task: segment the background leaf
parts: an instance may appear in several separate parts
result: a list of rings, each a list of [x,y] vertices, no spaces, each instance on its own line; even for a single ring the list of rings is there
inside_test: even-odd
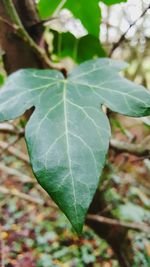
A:
[[[127,0],[101,0],[101,2],[103,2],[107,5],[109,5],[118,4],[123,2],[127,2]]]
[[[101,16],[101,14],[99,6],[99,0],[89,1],[87,6],[87,1],[85,0],[76,1],[72,0],[67,0],[62,7],[62,8],[66,8],[70,10],[75,17],[81,20],[82,23],[89,33],[93,35],[98,37],[99,35],[99,31]],[[40,0],[38,4],[38,6],[39,12],[42,18],[46,18],[47,17],[52,16],[58,5],[59,4],[63,1],[59,0]]]
[[[42,18],[46,18],[52,16],[54,12],[58,6],[60,4],[61,0],[40,0],[38,3],[38,8],[40,15]]]
[[[79,18],[89,33],[95,36],[99,36],[99,32],[100,24],[101,14],[99,6],[99,0],[90,1],[89,0],[88,5],[86,0],[80,0],[80,2],[79,2],[72,0],[68,0],[64,6],[66,8],[70,10],[76,18]]]
[[[70,56],[72,58],[77,62],[80,63],[89,59],[95,58],[98,57],[104,57],[107,55],[106,54],[100,43],[99,39],[98,38],[91,35],[87,35],[78,39],[77,39],[70,33],[62,33],[54,32],[54,41],[53,45],[54,47],[54,51],[52,51],[60,56],[61,58]],[[59,46],[59,50],[57,49]],[[88,43],[88,47],[87,45]]]
[[[3,85],[4,81],[4,75],[0,73],[0,86]]]

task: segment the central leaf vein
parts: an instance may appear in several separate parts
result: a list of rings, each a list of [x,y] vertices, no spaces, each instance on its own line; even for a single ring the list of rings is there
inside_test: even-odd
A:
[[[68,162],[69,168],[69,172],[71,177],[72,183],[73,192],[74,202],[74,207],[77,221],[79,221],[78,216],[76,205],[77,202],[76,197],[75,186],[74,179],[72,171],[72,166],[70,154],[69,141],[68,123],[67,114],[68,116],[67,112],[68,114],[67,107],[67,81],[64,81],[63,99],[64,103],[64,114],[65,130],[66,141],[67,151]]]

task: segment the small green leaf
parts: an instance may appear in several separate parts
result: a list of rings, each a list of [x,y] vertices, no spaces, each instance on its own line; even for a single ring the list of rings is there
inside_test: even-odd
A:
[[[101,0],[102,3],[103,1],[106,5],[110,5],[117,4],[124,2],[127,2],[129,0]]]
[[[81,232],[87,211],[95,192],[99,182],[99,177],[102,172],[109,144],[110,134],[110,127],[107,117],[102,110],[102,105],[104,104],[114,111],[123,114],[133,116],[141,116],[150,115],[150,93],[143,87],[135,84],[119,76],[118,72],[127,65],[126,64],[108,59],[99,59],[86,62],[77,67],[69,74],[66,80],[59,71],[51,70],[37,70],[29,69],[19,71],[11,75],[8,79],[4,87],[0,92],[0,121],[13,119],[21,115],[30,107],[35,106],[35,110],[26,126],[26,140],[27,144],[33,171],[38,181],[58,205],[66,215],[78,233]]]
[[[79,39],[77,39],[70,33],[62,33],[54,32],[54,45],[53,43],[54,50],[53,52],[58,54],[61,58],[70,56],[72,58],[77,62],[80,63],[87,60],[94,58],[100,57],[104,57],[107,55],[106,54],[100,43],[99,39],[96,37],[91,35],[87,35]],[[57,48],[58,46],[60,51],[57,51]],[[87,45],[88,43],[88,47]]]

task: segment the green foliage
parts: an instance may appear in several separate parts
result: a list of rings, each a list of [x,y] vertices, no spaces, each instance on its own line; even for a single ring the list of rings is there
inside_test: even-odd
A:
[[[99,35],[99,29],[101,14],[99,6],[99,0],[90,1],[89,0],[88,5],[86,0],[75,1],[73,0],[67,0],[62,7],[65,8],[66,8],[71,11],[74,16],[79,19],[80,19],[84,26],[90,34],[91,34],[98,37]],[[43,17],[44,18],[52,15],[56,9],[57,7],[62,1],[60,0],[59,1],[53,0],[45,1],[47,0],[40,0],[38,6],[39,12],[42,18]]]
[[[4,77],[0,72],[0,86],[3,85],[4,81]]]
[[[99,0],[90,1],[87,6],[86,0],[82,0],[79,2],[72,0],[64,1],[63,5],[60,4],[63,2],[60,0],[55,1],[53,0],[40,0],[38,3],[38,9],[41,16],[43,18],[51,17],[56,11],[59,5],[61,5],[61,9],[66,8],[71,11],[76,18],[80,19],[82,23],[86,29],[88,33],[88,35],[81,38],[77,39],[69,33],[64,33],[60,34],[55,33],[54,44],[54,53],[57,53],[57,49],[59,45],[59,49],[58,54],[60,58],[62,57],[69,56],[74,59],[78,64],[86,60],[91,59],[97,57],[104,57],[106,54],[100,43],[99,38],[99,31],[100,27],[101,13],[99,5]],[[88,42],[88,47],[87,45]]]
[[[53,45],[54,49],[53,53],[56,53],[61,58],[70,56],[69,57],[73,58],[76,62],[80,63],[89,59],[95,58],[98,57],[104,57],[106,56],[105,52],[100,43],[99,39],[96,37],[91,35],[87,35],[79,39],[77,39],[70,33],[61,33],[55,32],[54,35],[54,41]]]
[[[100,0],[103,2],[107,5],[109,5],[118,4],[123,2],[127,2],[127,0]]]
[[[69,74],[66,80],[59,71],[53,70],[35,70],[31,69],[18,71],[9,77],[3,89],[0,93],[0,121],[12,119],[21,115],[30,107],[35,106],[35,110],[26,127],[26,139],[33,171],[39,182],[42,186],[49,194],[66,215],[78,233],[81,232],[87,211],[99,182],[99,175],[101,174],[105,161],[106,154],[109,146],[110,128],[107,117],[103,112],[101,107],[104,104],[114,111],[125,115],[134,116],[144,116],[150,114],[150,94],[141,86],[139,86],[119,76],[118,72],[126,66],[126,64],[108,59],[99,59],[86,62],[77,67]]]
[[[39,0],[38,4],[38,8],[40,15],[42,18],[46,18],[52,16],[54,12],[60,3],[62,1],[58,0]]]
[[[101,17],[101,11],[99,5],[99,0],[88,1],[88,5],[86,0],[82,0],[78,1],[70,0],[64,1],[64,4],[62,4],[62,0],[39,0],[38,5],[38,9],[41,17],[44,18],[51,17],[60,5],[61,9],[66,8],[72,12],[72,13],[76,18],[80,19],[85,28],[87,29],[88,33],[97,37],[99,36],[99,32]],[[117,4],[115,3],[127,2],[127,0],[102,0],[105,4],[110,5]]]

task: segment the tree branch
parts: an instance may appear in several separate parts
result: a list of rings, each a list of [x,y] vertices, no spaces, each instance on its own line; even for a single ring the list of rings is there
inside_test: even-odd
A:
[[[27,201],[31,202],[35,204],[42,205],[44,205],[44,201],[41,199],[30,196],[15,189],[7,189],[6,187],[2,186],[0,186],[0,192],[4,194],[9,195],[15,196]]]
[[[16,135],[16,136],[20,135],[24,136],[24,130],[22,129],[20,130],[18,129],[13,125],[8,122],[8,123],[6,122],[4,123],[0,123],[0,135],[1,133],[3,134],[7,134]]]
[[[9,147],[9,144],[5,142],[1,141],[0,142],[0,149],[6,149],[7,146],[7,152],[8,152],[20,160],[26,163],[27,164],[29,164],[29,160],[27,155],[25,155],[25,154],[14,147]]]
[[[89,214],[87,215],[87,219],[99,222],[100,223],[111,225],[118,226],[130,229],[137,230],[149,233],[150,231],[150,226],[145,223],[140,223],[134,222],[132,223],[124,222],[114,219],[110,218],[97,215]]]
[[[148,136],[140,143],[142,144],[134,144],[122,141],[116,140],[117,139],[112,139],[110,142],[110,147],[115,150],[122,153],[127,153],[135,155],[140,157],[142,156],[149,157],[150,155],[150,136]]]
[[[136,25],[139,20],[144,17],[144,16],[150,8],[150,3],[148,6],[136,20],[130,24],[129,28],[124,32],[120,38],[113,46],[109,54],[109,57],[111,57],[114,52],[122,43],[125,39],[126,36],[131,28]]]
[[[15,31],[17,30],[16,25],[12,24],[7,20],[0,16],[0,21],[1,21],[11,28]]]

